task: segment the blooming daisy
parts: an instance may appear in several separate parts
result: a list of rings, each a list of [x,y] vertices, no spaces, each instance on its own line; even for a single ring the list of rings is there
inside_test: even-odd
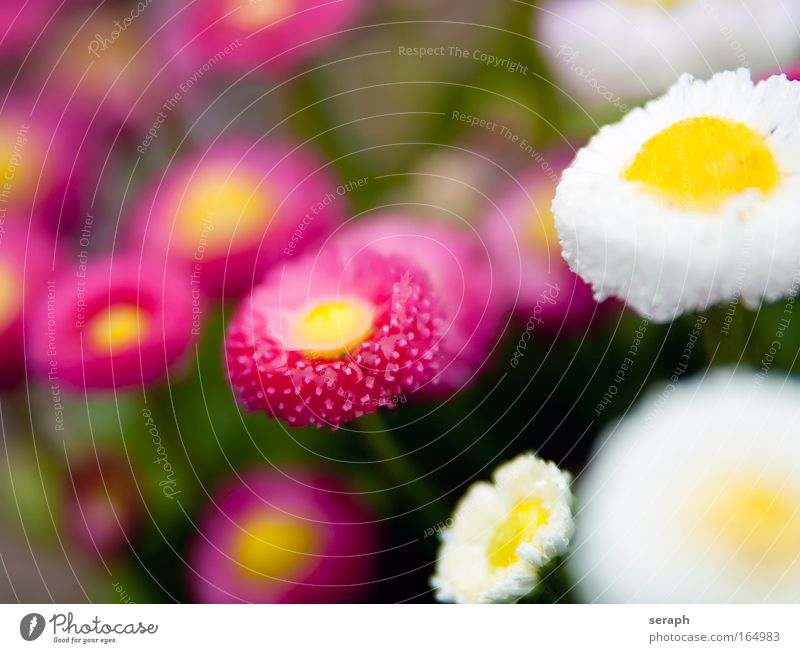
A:
[[[335,251],[296,260],[271,273],[240,306],[226,334],[227,367],[235,394],[249,411],[263,411],[296,427],[312,424],[336,426],[384,406],[391,407],[435,378],[440,368],[439,343],[442,325],[438,303],[426,275],[409,260],[365,250],[349,258]]]
[[[170,53],[178,51],[188,71],[210,61],[222,69],[245,73],[263,65],[269,70],[282,72],[297,66],[321,49],[333,43],[333,37],[353,24],[363,5],[363,0],[212,0],[190,4],[169,20],[165,34]]]
[[[754,84],[746,70],[718,74],[706,82],[685,76],[664,96],[627,115],[620,123],[602,128],[563,174],[552,208],[565,259],[573,270],[593,286],[596,298],[619,297],[644,316],[662,323],[683,313],[700,310],[741,296],[749,307],[793,293],[793,277],[797,274],[800,230],[794,228],[794,213],[800,199],[800,84],[779,76]]]
[[[399,214],[382,214],[351,222],[334,237],[333,244],[356,256],[364,247],[387,254],[412,257],[416,264],[427,272],[445,315],[441,348],[445,360],[438,378],[440,383],[428,388],[439,391],[455,391],[469,382],[486,362],[501,330],[501,290],[493,279],[494,269],[483,244],[474,233],[450,224]]]
[[[138,260],[117,257],[79,265],[76,269],[68,269],[53,281],[34,316],[26,325],[27,339],[31,346],[29,356],[35,369],[43,376],[54,376],[73,388],[102,389],[130,387],[159,380],[188,349],[192,341],[193,319],[193,301],[188,283],[183,276],[171,270],[152,274],[146,263],[139,264]]]
[[[103,556],[115,553],[125,548],[136,527],[141,516],[137,486],[130,467],[118,455],[107,452],[97,453],[93,451],[70,465],[64,489],[66,524],[73,538],[87,553],[97,553]]]
[[[526,171],[501,193],[499,200],[482,219],[481,232],[488,247],[500,281],[504,287],[506,296],[517,312],[527,318],[535,317],[538,330],[553,333],[564,327],[580,329],[588,322],[596,308],[590,288],[573,273],[562,259],[550,207],[559,175],[572,156],[566,152],[558,152],[543,158],[542,163]]]
[[[375,528],[367,511],[337,478],[308,470],[285,474],[270,470],[251,471],[230,481],[214,498],[214,503],[202,521],[190,555],[190,583],[195,600],[206,603],[314,603],[355,601],[363,594],[372,573],[377,541]]]
[[[534,13],[534,35],[544,46],[541,51],[550,60],[559,85],[569,94],[582,102],[593,104],[607,103],[623,111],[627,108],[625,100],[644,98],[663,93],[682,72],[703,77],[720,71],[744,66],[759,74],[796,60],[798,53],[798,25],[800,21],[800,4],[783,0],[607,0],[553,0]]]
[[[578,530],[570,567],[583,598],[593,601],[659,603],[722,602],[796,602],[800,600],[800,445],[795,426],[800,415],[800,384],[796,380],[721,368],[706,375],[650,395],[608,433],[599,446],[580,485],[581,509],[577,516]]]
[[[544,565],[567,551],[573,531],[571,507],[570,476],[551,462],[545,462],[532,453],[526,453],[495,469],[493,483],[481,482],[473,484],[457,507],[450,526],[441,532],[442,543],[432,584],[439,600],[462,603],[513,602],[528,594],[539,581],[539,572]]]
[[[240,140],[224,140],[170,168],[163,178],[152,181],[137,212],[134,228],[143,232],[145,250],[165,253],[169,264],[183,265],[190,273],[193,284],[212,296],[242,295],[261,279],[266,270],[280,260],[298,255],[330,231],[340,220],[341,206],[336,184],[315,157],[279,141],[266,140],[250,143]]]

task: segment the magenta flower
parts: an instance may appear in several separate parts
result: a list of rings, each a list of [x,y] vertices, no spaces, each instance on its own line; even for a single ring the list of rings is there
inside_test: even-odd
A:
[[[207,63],[222,70],[248,72],[263,64],[268,70],[282,72],[297,66],[321,49],[332,44],[336,35],[353,24],[363,5],[363,0],[210,0],[189,5],[167,24],[165,45],[183,59],[182,65],[189,72]]]
[[[26,54],[34,45],[34,41],[44,32],[47,25],[62,4],[61,0],[4,0],[0,5],[0,46],[0,50],[5,56],[8,52],[15,51]]]
[[[217,496],[214,505],[203,520],[190,557],[191,571],[190,583],[195,600],[206,603],[310,603],[355,601],[363,594],[372,574],[377,540],[374,525],[363,506],[337,479],[315,472],[305,471],[289,476],[274,471],[257,470],[231,480]]]
[[[55,281],[34,317],[26,326],[32,363],[38,372],[75,388],[98,389],[123,388],[154,382],[165,376],[168,370],[188,350],[194,329],[193,300],[187,278],[169,269],[154,275],[152,267],[132,259],[116,258],[103,260],[69,269]]]
[[[66,524],[73,538],[84,551],[102,555],[111,555],[125,549],[129,538],[133,536],[141,516],[137,486],[130,467],[115,454],[105,452],[97,455],[93,452],[70,464],[64,495],[66,499]]]
[[[47,238],[34,227],[28,227],[21,218],[8,216],[0,230],[0,388],[6,389],[17,385],[25,376],[25,361],[23,350],[24,312],[41,299],[46,293],[45,282],[47,271],[47,265],[52,258],[52,247],[47,247]]]
[[[506,293],[520,315],[531,321],[536,330],[553,333],[563,328],[582,329],[592,317],[596,306],[590,287],[571,272],[563,259],[550,208],[560,174],[570,158],[565,152],[552,156],[522,175],[501,193],[499,201],[483,219],[481,229],[492,256],[494,266],[506,287]]]
[[[438,393],[457,390],[469,382],[487,361],[502,329],[502,311],[504,297],[496,280],[489,256],[481,239],[473,232],[446,223],[396,214],[385,214],[352,222],[335,235],[334,243],[353,255],[368,247],[387,255],[409,256],[428,273],[445,316],[441,348],[444,359],[437,386],[428,385]]]
[[[157,250],[168,256],[169,263],[183,265],[191,274],[193,283],[212,296],[241,296],[261,280],[265,271],[280,260],[297,255],[331,230],[340,220],[340,198],[322,163],[315,158],[278,141],[264,141],[252,144],[237,140],[214,144],[205,152],[191,157],[168,171],[163,179],[154,180],[137,215],[136,228],[143,232],[145,251]]]
[[[243,302],[231,323],[226,342],[228,372],[236,395],[249,411],[262,411],[293,426],[326,425],[334,427],[382,407],[392,407],[433,380],[440,369],[441,314],[427,275],[409,259],[383,256],[368,250],[349,258],[332,250],[316,258],[309,256],[290,263],[273,273]]]

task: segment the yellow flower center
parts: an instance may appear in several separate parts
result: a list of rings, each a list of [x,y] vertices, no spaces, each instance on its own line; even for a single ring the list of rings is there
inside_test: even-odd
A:
[[[548,522],[550,515],[549,511],[545,509],[540,499],[533,499],[520,502],[494,532],[487,548],[487,554],[490,564],[495,568],[505,568],[519,561],[519,557],[516,551],[521,543],[531,541],[540,527]]]
[[[232,5],[233,13],[230,14],[230,19],[243,27],[253,28],[266,26],[285,17],[294,13],[296,0],[233,0]]]
[[[307,358],[337,359],[357,349],[371,334],[373,329],[374,309],[370,304],[355,298],[344,300],[338,300],[317,305],[304,315],[300,316],[293,325],[291,336],[294,348],[303,352]]]
[[[240,567],[240,571],[248,577],[257,579],[261,582],[267,582],[271,579],[289,580],[297,577],[303,568],[315,562],[312,556],[316,548],[314,534],[308,524],[284,515],[259,513],[245,520],[235,540],[232,555]]]
[[[236,173],[221,168],[200,174],[192,180],[178,214],[178,231],[183,245],[202,259],[206,251],[224,255],[230,247],[235,250],[237,246],[257,243],[267,228],[271,217],[271,203],[259,179]]]
[[[643,145],[632,163],[623,173],[623,178],[628,181],[641,183],[645,189],[664,202],[685,210],[695,209],[708,210],[718,209],[730,198],[746,190],[753,189],[767,195],[777,187],[780,173],[774,157],[764,138],[745,124],[709,116],[681,120],[651,138]]]
[[[549,188],[534,199],[535,205],[528,226],[528,243],[537,251],[548,251],[552,248],[558,246],[559,240],[551,208],[554,192],[553,188]]]
[[[0,126],[0,191],[6,186],[6,201],[17,201],[24,202],[33,197],[38,181],[37,176],[44,166],[44,162],[38,142],[32,135],[31,129],[22,124],[3,122]],[[43,178],[42,182],[45,188],[50,179]],[[45,191],[40,187],[40,193]]]
[[[4,263],[0,263],[0,330],[7,328],[15,319],[18,313],[20,305],[20,289],[21,283],[17,275],[12,268]]]
[[[150,328],[150,315],[134,304],[120,303],[111,306],[95,315],[88,324],[88,342],[97,352],[108,353],[112,350],[117,351],[125,350],[137,345],[146,335]]]
[[[800,564],[800,489],[796,486],[788,488],[769,481],[740,479],[721,486],[725,489],[710,506],[706,521],[710,528],[709,536],[717,538],[731,551],[753,566],[763,566],[785,571]]]

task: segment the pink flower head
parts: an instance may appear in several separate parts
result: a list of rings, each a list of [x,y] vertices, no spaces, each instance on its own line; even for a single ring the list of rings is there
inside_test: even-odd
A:
[[[507,295],[521,315],[535,321],[537,330],[553,333],[563,328],[577,329],[583,327],[591,319],[596,306],[590,287],[571,272],[563,258],[550,207],[561,171],[569,161],[569,156],[562,153],[553,156],[522,175],[501,193],[499,201],[483,219],[481,229],[489,248],[498,273],[504,280]]]
[[[75,163],[78,142],[70,124],[63,121],[61,115],[45,103],[34,104],[34,97],[18,97],[0,109],[0,215],[6,210],[27,224],[33,216],[40,222],[53,229],[72,220],[77,209],[79,172]]]
[[[334,427],[384,406],[391,407],[435,378],[440,368],[439,350],[442,322],[437,302],[426,274],[409,259],[389,257],[367,250],[349,258],[336,251],[323,252],[318,259],[310,256],[292,262],[272,273],[241,305],[230,326],[226,344],[228,369],[235,394],[249,411],[263,411],[294,426],[327,425]]]
[[[163,179],[154,182],[139,213],[136,228],[146,232],[145,247],[165,252],[170,262],[185,266],[206,294],[214,296],[241,296],[263,277],[264,272],[278,261],[298,254],[332,229],[340,220],[336,183],[329,178],[321,161],[280,141],[261,141],[253,145],[237,140],[217,143],[201,154],[189,158],[168,171]]]
[[[170,269],[155,274],[146,262],[120,257],[92,262],[70,269],[53,282],[35,318],[27,324],[28,340],[32,347],[30,356],[35,367],[42,375],[58,379],[75,388],[100,389],[132,387],[157,381],[165,375],[170,367],[186,352],[192,340],[193,322],[193,301],[188,279]]]
[[[102,556],[116,553],[125,548],[129,538],[133,535],[141,517],[136,483],[128,465],[115,454],[105,452],[97,455],[93,452],[71,463],[64,493],[67,502],[66,509],[67,526],[72,536],[82,549],[90,553],[98,553]]]
[[[190,557],[192,590],[195,600],[206,603],[340,603],[358,600],[372,575],[377,538],[368,513],[337,479],[315,472],[306,471],[295,474],[290,478],[276,471],[258,470],[234,479],[217,496],[214,506],[203,520]]]
[[[330,46],[336,35],[353,24],[363,6],[363,0],[210,0],[191,4],[169,21],[166,44],[186,60],[181,64],[188,70],[194,70],[208,62],[219,69],[246,73],[263,64],[269,70],[281,72],[294,68],[321,49]]]
[[[437,392],[457,390],[469,382],[486,362],[502,328],[501,320],[502,300],[501,290],[493,278],[492,263],[479,235],[451,224],[396,214],[385,214],[351,222],[335,236],[335,244],[353,255],[368,247],[387,255],[407,256],[428,273],[445,316],[441,346],[444,362],[439,375],[440,383],[436,386]]]
[[[21,218],[8,216],[6,225],[0,222],[0,286],[0,388],[11,388],[25,377],[25,361],[23,351],[24,312],[41,299],[45,292],[45,279],[53,248],[47,246],[48,239],[33,226],[29,228]]]
[[[11,51],[16,51],[22,53],[28,52],[33,46],[34,42],[42,33],[49,22],[62,4],[61,0],[4,0],[0,5],[0,51],[4,55]]]

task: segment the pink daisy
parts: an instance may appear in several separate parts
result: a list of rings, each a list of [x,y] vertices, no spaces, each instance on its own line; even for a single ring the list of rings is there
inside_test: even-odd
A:
[[[195,600],[206,603],[339,603],[355,601],[364,594],[366,584],[372,577],[377,539],[374,524],[356,496],[352,496],[337,479],[317,472],[301,471],[289,477],[273,470],[257,470],[230,481],[215,498],[214,506],[204,518],[190,555],[191,576],[190,583]]]
[[[383,256],[368,250],[349,258],[335,251],[294,261],[271,273],[240,307],[229,328],[226,343],[228,371],[235,394],[249,411],[263,411],[296,427],[310,424],[336,426],[384,406],[392,407],[433,380],[440,369],[439,341],[443,321],[427,275],[409,259]]]
[[[364,0],[210,0],[189,5],[167,23],[165,43],[173,53],[177,51],[183,67],[189,72],[208,62],[219,69],[247,72],[263,64],[269,70],[282,72],[297,66],[321,49],[331,45],[336,35],[353,24],[362,8]]]
[[[76,389],[103,389],[131,387],[157,381],[166,375],[168,369],[187,351],[192,340],[193,322],[193,302],[188,282],[184,276],[169,270],[155,275],[145,261],[140,267],[138,259],[106,259],[69,269],[55,280],[52,291],[26,326],[32,364],[41,375],[53,376]]]
[[[329,177],[321,161],[280,141],[263,140],[255,144],[235,140],[218,143],[170,168],[162,179],[153,180],[137,213],[136,228],[143,233],[145,250],[162,252],[172,264],[183,265],[191,274],[193,283],[210,296],[241,296],[261,279],[265,271],[280,260],[299,254],[340,223],[341,199],[336,192],[336,183]]]
[[[355,254],[368,247],[387,255],[398,255],[411,257],[417,265],[428,273],[445,316],[441,346],[444,361],[439,377],[440,383],[436,386],[437,392],[458,390],[470,381],[488,360],[490,353],[502,330],[502,302],[501,289],[493,277],[492,263],[484,244],[475,233],[451,224],[399,214],[384,214],[352,222],[334,236],[334,243],[350,254]]]
[[[492,256],[495,267],[505,286],[507,295],[519,314],[535,321],[535,329],[554,334],[562,328],[581,329],[589,322],[596,308],[590,287],[571,272],[563,259],[550,208],[559,176],[571,158],[565,153],[557,153],[523,174],[501,193],[499,201],[482,220],[481,229]]]

